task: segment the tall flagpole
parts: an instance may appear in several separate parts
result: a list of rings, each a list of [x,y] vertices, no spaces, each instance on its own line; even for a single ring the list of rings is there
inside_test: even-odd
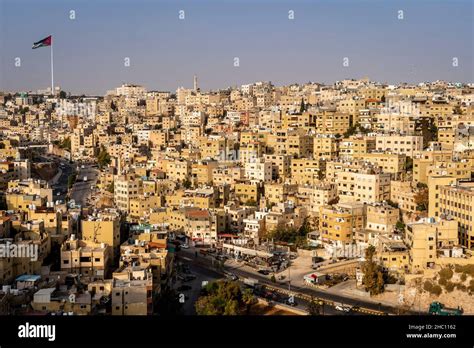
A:
[[[51,92],[54,97],[54,77],[53,60],[53,41],[51,36]]]

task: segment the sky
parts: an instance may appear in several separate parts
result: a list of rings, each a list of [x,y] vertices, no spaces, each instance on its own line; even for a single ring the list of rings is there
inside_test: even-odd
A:
[[[142,84],[149,90],[174,90],[181,86],[192,88],[194,73],[199,77],[199,87],[204,90],[223,88],[259,81],[270,81],[277,85],[311,82],[330,83],[341,79],[368,77],[372,80],[391,84],[443,80],[455,82],[474,82],[474,1],[469,0],[101,0],[0,0],[0,91],[33,91],[50,86],[50,48],[31,49],[32,43],[53,34],[55,85],[74,94],[100,95],[124,83]],[[348,58],[349,66],[343,66],[343,58]],[[70,10],[75,11],[75,19],[70,19]],[[239,67],[233,66],[236,56],[239,60]],[[289,11],[294,11],[294,19],[289,19]],[[180,11],[184,11],[184,20],[179,18]],[[453,66],[453,58],[457,58],[458,66]],[[128,56],[131,66],[124,66]],[[21,61],[21,66],[15,66],[18,57]]]

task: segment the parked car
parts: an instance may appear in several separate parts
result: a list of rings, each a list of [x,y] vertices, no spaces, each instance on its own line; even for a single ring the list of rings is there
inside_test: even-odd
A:
[[[294,307],[298,305],[298,304],[294,298],[295,297],[291,297],[287,298],[285,302],[287,305],[292,306]]]
[[[265,275],[269,275],[270,273],[270,271],[263,269],[259,270],[258,269],[258,273]]]
[[[352,307],[341,305],[336,305],[335,308],[336,310],[347,313],[350,312],[351,308]]]
[[[189,245],[187,244],[181,244],[181,248],[185,249],[189,249]]]

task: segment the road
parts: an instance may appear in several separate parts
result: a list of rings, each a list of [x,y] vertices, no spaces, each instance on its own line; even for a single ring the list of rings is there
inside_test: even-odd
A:
[[[175,287],[178,293],[182,293],[187,297],[183,306],[183,315],[196,315],[194,304],[198,300],[203,281],[211,282],[225,277],[223,275],[213,270],[196,263],[190,258],[185,256],[183,257],[179,257],[179,261],[189,266],[191,273],[195,275],[197,279],[187,282],[177,281]],[[185,285],[193,287],[189,290],[181,291],[177,290],[181,285]]]
[[[87,202],[93,190],[91,187],[95,187],[96,186],[99,170],[95,168],[90,165],[83,165],[84,169],[80,165],[76,181],[71,190],[70,198],[75,201],[76,204],[83,206],[87,206],[88,202]],[[87,181],[83,181],[83,177],[87,177]]]
[[[183,292],[187,297],[184,307],[184,314],[191,315],[195,315],[194,304],[197,299],[198,299],[202,280],[211,281],[224,278],[224,274],[223,273],[212,268],[211,260],[200,255],[196,258],[193,251],[185,250],[180,250],[178,257],[179,261],[189,266],[193,274],[197,276],[195,281],[183,283],[178,281],[177,287],[183,284],[192,286],[192,289]],[[284,290],[286,290],[285,286],[279,286],[276,284],[272,283],[266,278],[257,273],[251,273],[238,269],[225,267],[226,270],[238,276],[240,280],[250,277],[259,280],[259,283]],[[307,299],[296,297],[295,301],[297,305],[295,307],[306,312],[309,302]],[[340,315],[347,314],[337,310],[332,306],[324,305],[323,314],[326,315]],[[362,313],[351,312],[350,315],[358,315]],[[292,294],[297,295],[297,292],[292,292]],[[289,296],[284,293],[280,293],[286,296]]]
[[[291,293],[296,295],[298,300],[305,304],[310,297],[323,300],[326,303],[325,308],[325,314],[342,314],[342,312],[335,310],[334,307],[337,304],[359,307],[362,314],[380,313],[391,314],[397,314],[397,308],[377,303],[370,301],[366,301],[349,297],[342,295],[330,293],[321,289],[311,287],[291,286]],[[232,268],[224,266],[225,269],[235,274],[241,278],[253,278],[258,280],[262,284],[272,287],[282,293],[288,293],[288,285],[271,282],[269,278],[256,272],[252,272],[240,268],[232,267]],[[210,258],[199,255],[193,263],[199,263],[203,267],[212,268],[212,264]],[[180,254],[194,260],[194,248],[180,251]],[[410,312],[406,314],[419,314],[416,312]]]
[[[53,200],[58,200],[65,201],[68,189],[67,185],[68,181],[68,177],[74,172],[74,164],[72,164],[66,159],[51,154],[47,154],[43,156],[37,156],[44,161],[52,161],[58,166],[61,173],[59,177],[55,182],[50,181],[51,187],[53,190]]]

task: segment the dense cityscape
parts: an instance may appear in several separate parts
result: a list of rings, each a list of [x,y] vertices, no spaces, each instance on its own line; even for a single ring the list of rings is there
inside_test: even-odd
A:
[[[180,87],[175,91],[154,91],[137,84],[123,84],[100,96],[74,95],[58,87],[26,92],[0,92],[0,314],[7,315],[398,315],[427,314],[450,315],[474,314],[474,221],[474,85],[442,81],[392,85],[363,78],[337,81],[331,84],[312,83],[278,86],[266,81],[204,92],[195,75],[191,88]]]

